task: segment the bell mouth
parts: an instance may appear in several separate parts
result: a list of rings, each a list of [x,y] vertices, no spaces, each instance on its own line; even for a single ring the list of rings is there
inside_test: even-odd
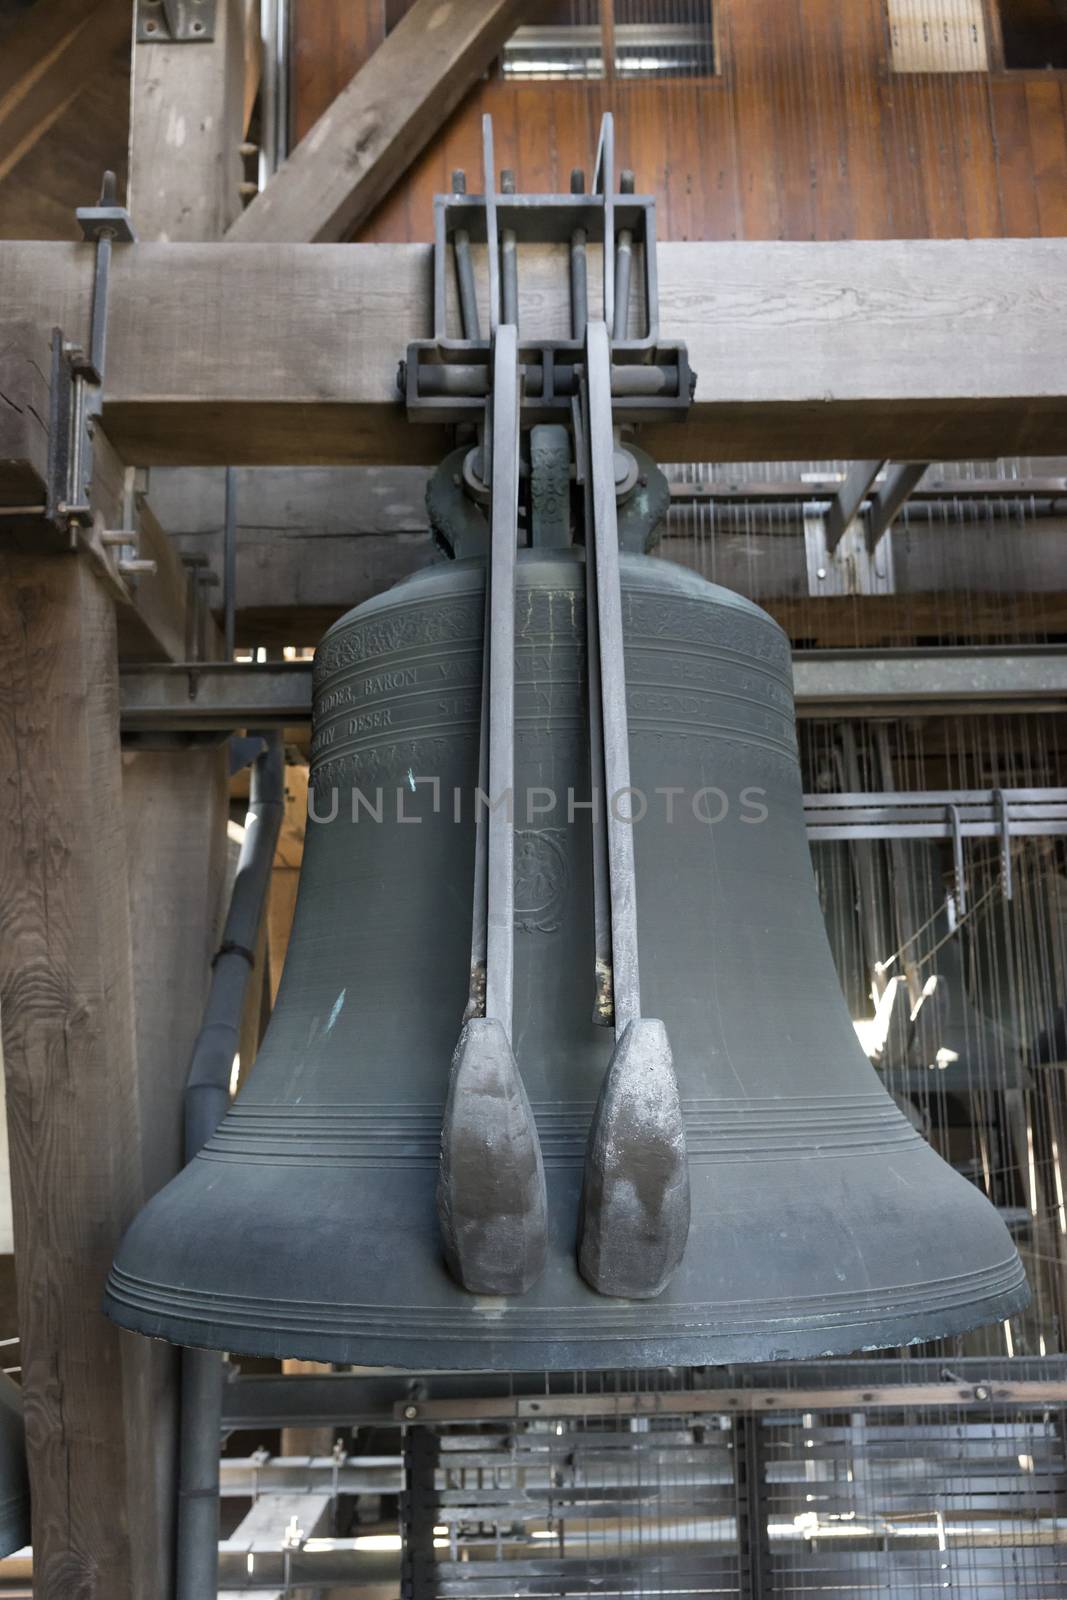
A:
[[[798,1201],[791,1214],[778,1212],[781,1174],[773,1203],[748,1187],[741,1197],[726,1178],[759,1169],[694,1164],[694,1230],[678,1277],[655,1301],[611,1300],[592,1291],[577,1273],[575,1233],[581,1166],[549,1169],[550,1258],[542,1278],[526,1295],[494,1300],[470,1295],[453,1283],[441,1259],[434,1222],[434,1171],[399,1171],[383,1184],[382,1169],[353,1195],[353,1171],[321,1165],[292,1171],[283,1186],[269,1168],[234,1167],[232,1186],[213,1182],[212,1221],[203,1209],[209,1160],[197,1159],[132,1225],[108,1280],[104,1309],[121,1327],[176,1343],[251,1355],[427,1371],[505,1371],[715,1365],[810,1359],[897,1347],[953,1335],[1017,1314],[1030,1300],[1022,1265],[1003,1224],[983,1196],[918,1142],[894,1159],[894,1181],[887,1191],[872,1182],[870,1158],[852,1157],[817,1196],[803,1171],[792,1171]],[[953,1238],[930,1237],[930,1182],[942,1175],[956,1193],[939,1197],[953,1212]],[[960,1273],[961,1259],[980,1263]],[[363,1211],[364,1227],[348,1226]]]

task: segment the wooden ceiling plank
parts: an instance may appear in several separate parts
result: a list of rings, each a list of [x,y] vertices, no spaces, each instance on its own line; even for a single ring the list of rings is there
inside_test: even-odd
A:
[[[236,242],[336,242],[360,224],[427,144],[465,94],[487,68],[512,31],[523,8],[519,0],[418,0],[299,144],[284,165],[229,229],[228,238]]]

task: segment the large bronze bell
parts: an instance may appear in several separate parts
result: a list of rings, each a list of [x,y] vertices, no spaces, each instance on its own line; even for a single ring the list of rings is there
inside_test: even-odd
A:
[[[1021,1263],[1000,1218],[980,1192],[938,1158],[895,1106],[859,1046],[837,982],[813,885],[795,740],[789,644],[775,622],[753,604],[663,560],[624,554],[621,572],[643,1008],[669,1033],[688,1158],[692,1220],[681,1261],[663,1292],[643,1299],[598,1293],[579,1272],[578,1245],[587,1136],[613,1046],[610,1032],[594,1023],[592,858],[583,555],[576,548],[520,551],[515,594],[514,1056],[536,1124],[548,1203],[544,1269],[522,1294],[471,1294],[447,1270],[436,1198],[450,1061],[468,996],[485,607],[483,562],[473,557],[429,569],[349,613],[326,634],[316,656],[312,803],[298,907],[279,999],[250,1081],[206,1148],[144,1211],[126,1234],[108,1285],[107,1311],[125,1327],[187,1345],[416,1369],[571,1369],[806,1358],[936,1338],[1011,1315],[1028,1299]],[[635,1214],[658,1197],[634,1194]]]

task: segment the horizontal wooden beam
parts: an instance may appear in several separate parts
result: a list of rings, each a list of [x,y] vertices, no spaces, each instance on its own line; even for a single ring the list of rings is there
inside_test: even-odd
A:
[[[1067,238],[1030,240],[668,243],[659,246],[660,318],[664,338],[685,338],[699,383],[688,423],[645,427],[642,440],[661,460],[957,459],[1054,454],[1067,436],[1067,328],[1056,287],[1067,276]],[[442,429],[407,423],[397,396],[397,365],[410,341],[430,334],[431,248],[424,245],[137,245],[116,248],[112,274],[106,425],[124,459],[140,464],[398,464],[434,461],[447,447]],[[86,245],[1,243],[0,303],[11,316],[59,323],[70,336],[86,336],[93,252]],[[565,250],[534,246],[520,261],[520,319],[532,336],[562,336],[568,319]]]
[[[1055,609],[1061,602],[1067,518],[1049,515],[1018,520],[1009,506],[994,505],[896,524],[892,533],[896,594],[877,597],[811,597],[803,523],[783,521],[780,507],[719,507],[712,537],[702,508],[675,505],[656,555],[688,567],[762,604],[788,622],[796,638],[828,644],[911,642],[928,637],[997,638],[1063,631]],[[236,473],[237,572],[236,597],[238,640],[245,645],[311,645],[340,614],[440,558],[427,529],[424,468],[249,468]],[[148,483],[151,502],[180,552],[201,556],[221,575],[224,481],[222,469],[153,469]]]

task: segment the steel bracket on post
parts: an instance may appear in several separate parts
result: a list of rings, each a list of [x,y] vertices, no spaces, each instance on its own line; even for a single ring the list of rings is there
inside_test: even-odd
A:
[[[500,192],[495,192],[491,130],[487,128],[484,194],[467,194],[465,174],[455,173],[452,193],[434,197],[433,338],[410,343],[400,368],[399,383],[410,420],[442,424],[479,423],[490,386],[491,334],[479,325],[477,267],[482,266],[490,304],[513,312],[519,332],[519,361],[524,370],[522,423],[569,422],[585,352],[585,325],[590,314],[602,317],[612,336],[612,398],[617,424],[685,419],[695,384],[684,344],[659,340],[654,197],[632,193],[632,174],[622,174],[616,192],[613,156],[613,126],[610,114],[604,117],[592,193],[580,171],[572,175],[572,192],[560,195],[517,194],[510,173],[503,173]],[[571,282],[571,338],[521,327],[518,287],[523,245],[555,246],[561,277]],[[599,247],[608,266],[599,303],[589,304],[586,252]],[[457,282],[455,292],[449,290],[453,261]]]
[[[216,31],[217,0],[137,0],[136,15],[136,43],[141,44],[172,43],[199,44],[213,42]]]
[[[831,518],[814,506],[806,506],[804,514],[805,548],[809,595],[825,596],[889,594],[895,591],[891,532],[886,530],[872,549],[866,538],[861,518],[852,519],[840,532],[836,539],[831,538]]]
[[[128,211],[117,203],[115,173],[108,171],[104,176],[100,199],[95,206],[78,208],[75,214],[85,241],[95,245],[89,348],[67,341],[58,328],[53,331],[47,499],[44,517],[58,530],[67,530],[73,537],[76,527],[89,527],[93,521],[90,497],[93,467],[93,438],[101,410],[106,360],[108,297],[112,244],[134,242],[136,237]]]

